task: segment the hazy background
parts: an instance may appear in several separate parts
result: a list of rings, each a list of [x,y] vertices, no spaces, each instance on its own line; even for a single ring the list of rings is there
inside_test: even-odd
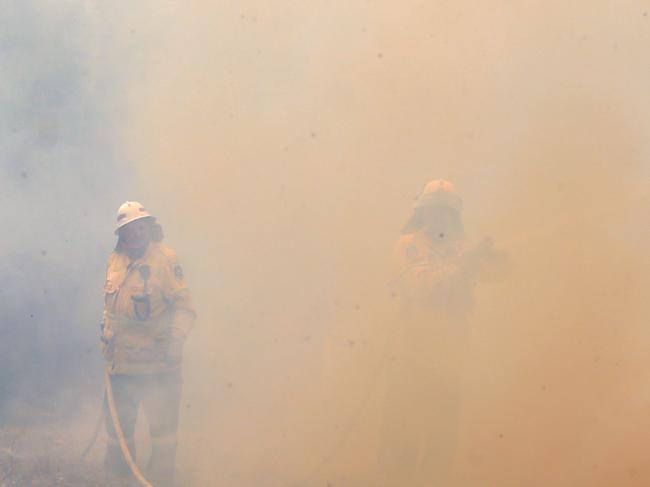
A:
[[[640,1],[523,2],[253,1],[117,2],[63,1],[0,2],[2,208],[5,231],[2,241],[2,403],[17,403],[35,395],[45,402],[83,387],[91,404],[100,387],[97,333],[105,257],[112,247],[114,210],[124,199],[139,199],[160,216],[170,244],[178,250],[199,307],[200,322],[187,347],[179,468],[186,484],[242,486],[368,486],[375,466],[385,344],[395,314],[386,287],[392,248],[417,194],[427,180],[442,177],[454,181],[464,198],[466,228],[472,241],[490,235],[509,255],[514,267],[506,280],[479,285],[463,393],[461,443],[456,467],[459,486],[645,486],[650,480],[645,453],[650,446],[648,329],[648,256],[650,65],[650,5]]]
[[[117,130],[125,108],[121,85],[122,71],[98,62],[93,44],[109,42],[96,28],[85,10],[75,2],[0,1],[0,220],[2,224],[0,276],[0,417],[6,424],[39,421],[42,416],[75,415],[83,405],[78,394],[92,390],[97,401],[101,393],[101,360],[97,355],[97,332],[101,315],[102,276],[107,252],[111,250],[112,214],[133,185],[128,173],[123,173],[125,153]]]

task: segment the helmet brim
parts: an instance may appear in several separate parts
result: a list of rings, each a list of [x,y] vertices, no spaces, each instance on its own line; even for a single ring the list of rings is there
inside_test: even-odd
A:
[[[119,235],[120,230],[132,222],[144,219],[150,219],[153,223],[157,219],[153,216],[149,215],[142,215],[120,223],[117,227],[114,232],[115,235]]]

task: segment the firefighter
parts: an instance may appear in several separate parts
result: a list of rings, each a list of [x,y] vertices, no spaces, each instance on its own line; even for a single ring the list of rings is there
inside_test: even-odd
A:
[[[462,355],[469,328],[469,319],[473,306],[473,287],[491,250],[491,243],[487,241],[472,250],[467,247],[462,217],[462,202],[452,183],[444,180],[435,180],[428,183],[417,199],[412,213],[395,247],[395,276],[392,282],[392,294],[399,299],[399,309],[395,324],[393,347],[390,356],[383,429],[381,437],[379,470],[381,474],[380,486],[434,487],[451,485],[449,477],[455,450]]]
[[[402,232],[394,250],[395,276],[393,287],[395,293],[401,297],[403,306],[413,312],[417,309],[444,311],[445,315],[453,315],[457,318],[461,318],[471,310],[471,277],[465,257],[466,251],[464,228],[461,216],[462,201],[451,182],[443,180],[435,180],[428,183],[416,201],[413,212]]]
[[[173,250],[162,243],[163,236],[161,227],[143,205],[134,201],[127,201],[118,209],[116,234],[118,238],[116,247],[109,257],[104,291],[105,297],[101,336],[103,353],[106,360],[117,411],[126,442],[135,459],[134,431],[138,409],[141,404],[148,421],[151,440],[151,455],[145,475],[156,487],[173,485],[181,388],[181,367],[184,343],[195,319],[195,312],[182,269]],[[104,408],[109,439],[103,463],[110,475],[126,476],[130,473],[120,450],[114,426],[105,399]]]

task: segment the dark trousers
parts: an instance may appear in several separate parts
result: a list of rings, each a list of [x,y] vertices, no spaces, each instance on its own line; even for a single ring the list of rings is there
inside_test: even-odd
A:
[[[112,375],[111,380],[114,402],[125,439],[134,461],[136,457],[134,438],[134,434],[139,406],[141,405],[149,423],[152,451],[145,475],[155,486],[173,485],[174,469],[177,441],[177,432],[182,381],[179,371],[168,373],[141,375]],[[104,462],[106,469],[111,473],[122,476],[129,476],[129,469],[122,455],[108,406],[106,397],[104,403],[104,411],[106,419],[106,427],[109,439]]]
[[[406,330],[399,338],[394,352],[388,377],[378,468],[380,479],[377,483],[382,487],[446,487],[451,484],[451,469],[455,454],[457,440],[460,398],[462,352],[466,338],[463,329],[451,323],[447,326],[417,327],[419,323],[414,320],[412,328]]]

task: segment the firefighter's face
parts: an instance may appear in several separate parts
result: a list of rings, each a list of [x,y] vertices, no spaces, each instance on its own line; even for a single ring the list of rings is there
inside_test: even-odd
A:
[[[434,206],[427,208],[427,218],[426,218],[428,226],[445,229],[450,228],[456,225],[459,217],[458,213],[456,210],[443,206]]]
[[[120,230],[120,237],[122,238],[126,245],[132,248],[144,247],[149,243],[151,232],[151,227],[152,221],[148,218],[143,218],[129,223]]]

